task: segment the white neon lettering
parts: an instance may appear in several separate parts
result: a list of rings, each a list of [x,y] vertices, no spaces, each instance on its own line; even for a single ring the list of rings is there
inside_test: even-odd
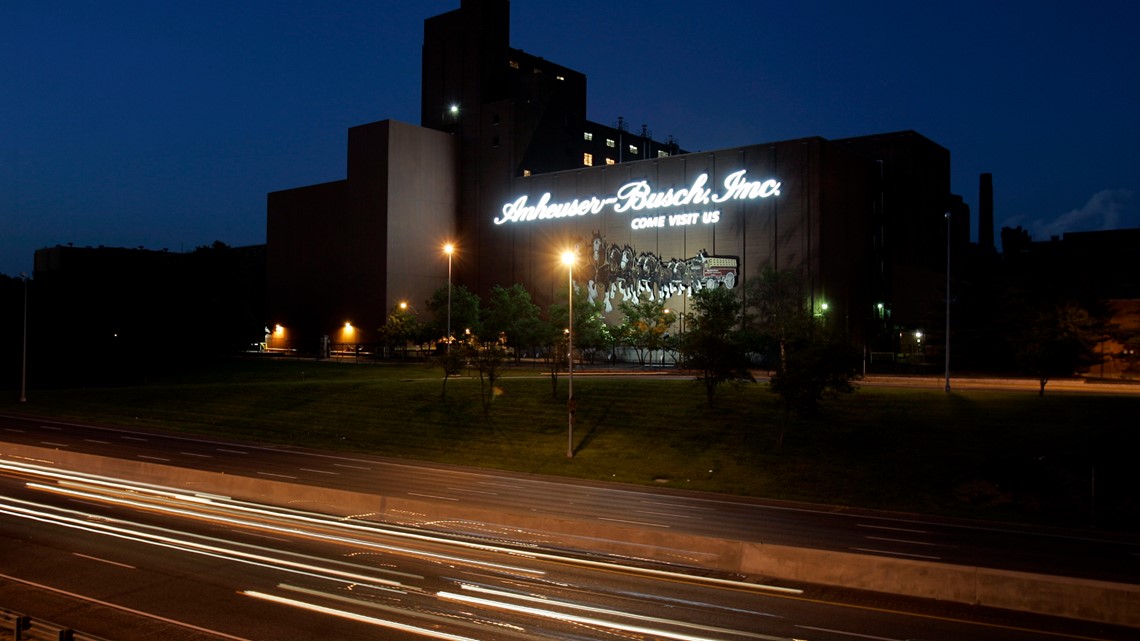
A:
[[[527,196],[521,196],[516,201],[503,205],[502,214],[494,219],[495,224],[502,224],[506,222],[520,222],[577,216],[600,213],[607,204],[612,204],[614,199],[603,199],[593,198],[582,200],[576,199],[567,203],[550,203],[551,195],[548,191],[540,199],[537,205],[527,206]]]
[[[781,182],[774,179],[751,181],[746,179],[746,170],[740,170],[726,176],[723,184],[724,192],[716,195],[707,186],[708,174],[701,174],[687,187],[655,192],[645,180],[630,182],[619,188],[614,196],[600,198],[596,196],[553,204],[550,192],[543,193],[536,205],[528,205],[528,197],[524,195],[502,207],[501,215],[493,219],[495,224],[499,224],[563,218],[598,214],[609,206],[616,213],[649,211],[676,207],[768,198],[780,195]],[[671,216],[651,216],[631,220],[631,228],[638,229],[695,224],[699,222],[710,225],[720,219],[720,211],[705,212],[676,214]]]
[[[750,182],[745,179],[746,170],[740,170],[729,175],[724,182],[725,194],[712,197],[713,202],[721,203],[731,199],[738,200],[762,198],[778,195],[781,183],[772,179],[762,181]]]

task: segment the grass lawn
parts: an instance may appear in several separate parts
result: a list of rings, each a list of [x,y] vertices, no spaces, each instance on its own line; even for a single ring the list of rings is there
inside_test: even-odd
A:
[[[576,374],[575,458],[567,459],[566,378],[561,376],[555,396],[549,375],[526,367],[507,372],[488,414],[481,408],[478,376],[452,378],[444,391],[441,371],[421,365],[369,365],[305,361],[232,361],[134,387],[29,390],[29,403],[20,406],[12,393],[0,401],[0,410],[227,436],[233,438],[527,472],[833,504],[1023,522],[1140,531],[1140,482],[1133,459],[1140,453],[1140,396],[1057,393],[970,391],[868,387],[825,403],[817,417],[786,416],[765,383],[725,387],[713,409],[696,383],[680,376],[620,377]]]

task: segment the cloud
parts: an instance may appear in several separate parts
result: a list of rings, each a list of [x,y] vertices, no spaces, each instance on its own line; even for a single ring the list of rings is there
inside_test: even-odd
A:
[[[1053,236],[1062,236],[1065,232],[1086,231],[1102,231],[1120,228],[1126,213],[1126,207],[1133,194],[1129,189],[1107,189],[1095,193],[1083,207],[1069,211],[1052,220],[1038,219],[1027,225],[1034,239],[1045,240]]]

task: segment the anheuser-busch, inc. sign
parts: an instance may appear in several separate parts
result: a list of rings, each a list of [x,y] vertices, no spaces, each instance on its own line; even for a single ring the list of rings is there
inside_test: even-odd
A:
[[[530,205],[526,194],[502,206],[501,215],[494,218],[494,224],[517,223],[545,220],[553,220],[599,214],[608,208],[618,214],[629,212],[654,214],[631,218],[631,228],[638,229],[716,223],[720,217],[720,210],[711,209],[668,214],[655,214],[659,210],[678,208],[704,208],[730,202],[764,199],[780,195],[781,182],[774,179],[751,181],[747,179],[745,169],[730,174],[724,179],[722,189],[718,192],[707,186],[709,174],[701,174],[687,187],[656,191],[644,180],[627,183],[617,190],[615,195],[604,197],[593,196],[560,203],[553,202],[549,192],[543,194],[536,204]]]

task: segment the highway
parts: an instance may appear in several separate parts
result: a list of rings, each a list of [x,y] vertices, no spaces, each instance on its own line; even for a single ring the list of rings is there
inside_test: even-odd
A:
[[[659,488],[595,483],[427,464],[353,454],[344,455],[177,435],[5,416],[0,416],[0,440],[107,456],[266,479],[417,499],[450,507],[461,506],[598,521],[641,528],[899,558],[1140,584],[1140,537],[1092,531],[1059,530],[962,521],[733,497]],[[575,547],[575,540],[562,540],[567,547]]]
[[[42,465],[5,461],[0,482],[0,597],[18,601],[1,605],[57,619],[107,639],[130,641],[151,638],[160,627],[164,639],[296,640],[369,638],[480,641],[535,639],[673,639],[682,641],[916,639],[930,640],[1126,639],[1131,631],[1077,623],[879,597],[839,598],[831,591],[784,585],[769,585],[728,577],[677,573],[665,567],[597,561],[533,547],[491,543],[398,526],[140,484],[93,475],[62,472]]]

